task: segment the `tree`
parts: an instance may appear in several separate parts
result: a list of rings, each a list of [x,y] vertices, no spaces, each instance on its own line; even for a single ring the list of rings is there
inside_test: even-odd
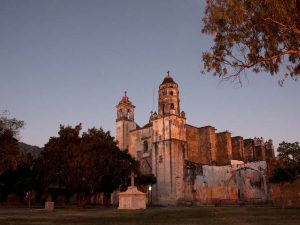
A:
[[[28,195],[32,193],[35,183],[33,179],[33,173],[32,168],[34,163],[34,159],[32,155],[30,153],[24,154],[25,153],[20,153],[17,160],[18,162],[16,168],[12,169],[8,169],[0,175],[0,190],[1,196],[2,194],[1,200],[5,200],[8,194],[10,193],[14,193],[18,194],[19,198],[24,200],[28,202],[29,208],[31,203],[31,198],[29,198],[29,196],[33,197],[33,195]]]
[[[295,80],[300,74],[300,0],[207,0],[205,15],[203,19],[204,26],[201,32],[214,35],[214,44],[211,48],[211,51],[203,53],[204,69],[208,72],[213,72],[213,75],[223,78],[241,81],[241,74],[250,69],[256,73],[264,71],[274,75],[279,73],[282,66],[286,67],[285,77],[290,77]],[[279,79],[279,85],[283,84],[284,79]]]
[[[107,196],[112,192],[119,187],[121,183],[125,180],[132,170],[138,171],[138,163],[126,152],[120,151],[110,133],[105,131],[101,128],[99,129],[93,128],[83,133],[80,137],[81,123],[73,128],[69,126],[65,127],[60,125],[59,137],[51,137],[42,152],[37,164],[38,178],[42,180],[45,187],[63,189],[67,190],[70,194],[75,193],[80,193],[79,203],[84,198],[85,194],[91,194],[97,191],[102,192]]]
[[[5,111],[0,114],[0,175],[8,169],[12,168],[16,168],[17,164],[17,159],[19,154],[19,150],[17,136],[20,130],[20,129],[24,127],[24,121],[18,120],[15,118],[9,118],[8,115],[9,115],[7,111]]]
[[[292,182],[296,179],[296,172],[295,170],[291,168],[280,167],[273,170],[271,175],[269,179],[271,181],[269,182],[275,183]]]
[[[300,167],[300,149],[299,142],[290,143],[286,142],[281,142],[283,143],[280,143],[278,148],[277,151],[279,153],[278,155],[278,159],[282,160],[287,166],[296,167]]]
[[[269,178],[269,180],[271,183],[278,184],[279,186],[280,199],[280,203],[282,208],[285,208],[286,204],[286,198],[284,198],[284,183],[288,182],[293,183],[291,182],[295,181],[297,175],[296,170],[295,168],[287,167],[278,167],[273,170]]]

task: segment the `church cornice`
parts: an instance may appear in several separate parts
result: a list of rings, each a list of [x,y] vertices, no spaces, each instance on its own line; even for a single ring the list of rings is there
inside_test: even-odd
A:
[[[182,140],[175,138],[171,138],[169,139],[157,141],[153,141],[153,145],[154,144],[162,142],[166,142],[175,141],[183,143],[187,143],[187,141],[186,140]]]
[[[170,118],[175,116],[176,117],[182,119],[186,119],[186,117],[180,116],[182,115],[167,113],[163,114],[165,115],[158,115],[152,118],[152,122],[153,121],[164,118]]]
[[[124,121],[133,122],[134,120],[126,118],[127,117],[122,117],[124,118],[120,118],[116,119],[116,122],[120,121]]]

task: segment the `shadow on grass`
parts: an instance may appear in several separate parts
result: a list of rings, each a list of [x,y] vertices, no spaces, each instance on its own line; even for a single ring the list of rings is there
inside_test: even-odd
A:
[[[84,209],[80,210],[70,209],[58,209],[53,212],[47,212],[43,210],[15,209],[6,209],[0,208],[0,224],[3,225],[53,225],[69,224],[80,225],[108,225],[143,224],[147,225],[153,224],[158,225],[165,224],[176,225],[187,224],[224,225],[228,224],[233,225],[237,224],[242,225],[279,225],[283,224],[288,225],[300,225],[300,209],[283,209],[267,207],[154,207],[143,210],[130,211],[126,210],[121,211],[114,208],[104,209]]]

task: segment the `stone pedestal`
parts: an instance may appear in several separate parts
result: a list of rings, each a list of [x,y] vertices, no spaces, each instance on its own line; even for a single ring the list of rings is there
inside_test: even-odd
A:
[[[54,202],[47,201],[46,203],[45,201],[45,210],[49,211],[53,211],[54,209]]]
[[[127,191],[119,193],[119,205],[118,209],[136,210],[137,209],[146,209],[146,193],[141,192],[136,189],[138,188],[134,186],[130,186]]]

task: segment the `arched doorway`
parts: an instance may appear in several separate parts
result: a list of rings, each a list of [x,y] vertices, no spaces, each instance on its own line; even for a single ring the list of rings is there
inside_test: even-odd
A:
[[[266,201],[268,193],[267,192],[267,186],[266,177],[263,173],[263,172],[255,168],[250,167],[248,166],[244,166],[246,167],[241,167],[231,171],[233,173],[232,174],[226,183],[227,188],[227,196],[230,196],[230,193],[232,193],[232,187],[236,186],[236,191],[237,199],[240,201],[244,202],[248,201],[255,202],[259,202]]]

